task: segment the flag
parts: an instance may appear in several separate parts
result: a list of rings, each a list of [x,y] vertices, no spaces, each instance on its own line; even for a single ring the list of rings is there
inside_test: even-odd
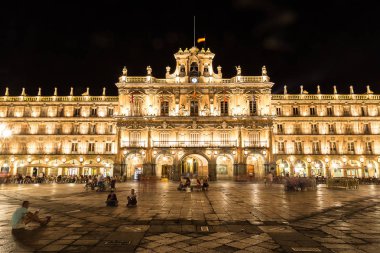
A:
[[[205,42],[206,38],[204,36],[203,38],[199,38],[197,39],[197,43]]]

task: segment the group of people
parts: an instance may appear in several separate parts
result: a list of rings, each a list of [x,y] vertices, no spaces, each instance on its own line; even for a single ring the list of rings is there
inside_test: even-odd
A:
[[[181,180],[179,185],[177,189],[181,191],[191,190],[194,188],[199,189],[203,191],[207,191],[209,187],[208,179],[206,178],[202,180],[198,179],[200,178],[193,179],[197,183],[193,184],[192,185],[190,178],[188,177],[186,177],[182,180]]]
[[[25,230],[27,224],[34,222],[40,224],[41,227],[47,225],[51,220],[51,216],[47,216],[44,218],[40,218],[39,213],[39,209],[33,213],[29,211],[30,201],[23,201],[21,207],[17,208],[12,215],[11,222],[12,229],[14,232],[21,231]],[[137,205],[137,197],[134,189],[131,189],[130,193],[127,197],[127,202],[126,207],[133,207]],[[112,189],[109,195],[107,196],[106,205],[115,207],[118,206],[118,200],[115,193]]]
[[[97,175],[99,176],[89,176],[87,182],[86,180],[85,189],[88,189],[100,191],[105,191],[109,186],[110,190],[115,190],[116,188],[116,178],[107,176],[108,177],[105,177],[101,174]]]
[[[107,206],[115,207],[118,206],[118,200],[116,194],[112,189],[111,191],[108,195],[105,203],[106,203]],[[126,206],[129,207],[133,207],[137,205],[137,197],[134,189],[131,189],[130,195],[127,196],[127,202]]]

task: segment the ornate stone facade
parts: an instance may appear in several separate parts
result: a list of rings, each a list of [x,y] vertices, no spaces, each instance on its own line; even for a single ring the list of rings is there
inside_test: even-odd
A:
[[[12,136],[2,135],[0,160],[2,172],[30,174],[42,172],[50,174],[87,174],[102,173],[125,175],[129,178],[150,177],[178,179],[182,176],[208,177],[212,180],[221,179],[246,180],[263,177],[270,169],[278,175],[325,176],[341,176],[378,177],[378,156],[380,152],[379,129],[380,96],[373,93],[368,86],[366,94],[355,94],[352,86],[348,95],[339,95],[335,87],[331,95],[322,94],[318,85],[316,94],[310,94],[301,86],[300,95],[287,94],[286,86],[282,95],[271,93],[272,85],[265,65],[261,70],[261,76],[243,76],[244,69],[236,66],[236,76],[224,79],[219,65],[214,72],[213,60],[215,56],[210,50],[194,48],[181,50],[174,54],[176,65],[173,71],[167,66],[165,78],[161,79],[154,77],[154,70],[148,65],[146,76],[130,77],[125,66],[116,85],[120,96],[91,96],[88,89],[82,96],[58,96],[57,91],[51,97],[42,97],[40,91],[37,96],[27,96],[24,89],[19,97],[11,97],[7,91],[0,101],[0,116],[2,129],[11,129]]]
[[[88,89],[82,96],[73,96],[73,89],[70,96],[58,96],[56,88],[53,96],[41,96],[40,88],[37,96],[27,96],[24,88],[20,96],[9,96],[8,87],[4,96],[0,98],[0,125],[2,129],[12,130],[10,136],[1,135],[0,156],[1,172],[14,174],[19,173],[25,175],[38,175],[42,173],[49,175],[93,174],[98,173],[113,174],[114,160],[117,150],[116,125],[112,116],[118,112],[118,97],[107,97],[104,90],[103,96],[90,96]]]

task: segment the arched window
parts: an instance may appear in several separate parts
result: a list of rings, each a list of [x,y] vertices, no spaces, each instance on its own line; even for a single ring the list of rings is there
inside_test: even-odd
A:
[[[184,77],[186,74],[185,67],[182,63],[180,66],[180,71],[179,75],[180,77]]]
[[[169,114],[169,102],[167,101],[162,101],[161,104],[161,116],[168,116]]]
[[[190,77],[198,77],[199,75],[198,68],[198,64],[196,62],[192,62],[190,66]]]

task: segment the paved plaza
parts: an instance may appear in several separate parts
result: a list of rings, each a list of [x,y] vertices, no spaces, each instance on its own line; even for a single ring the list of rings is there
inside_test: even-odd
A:
[[[117,184],[118,207],[105,207],[104,202],[108,193],[86,192],[81,184],[22,185],[0,185],[0,205],[2,213],[0,220],[0,252],[149,252],[380,252],[380,201],[378,197],[380,193],[380,186],[364,185],[358,190],[331,190],[319,185],[317,191],[297,192],[284,192],[282,185],[274,185],[270,188],[260,184],[228,182],[212,182],[208,192],[180,192],[176,190],[177,184],[172,182],[130,182]],[[46,227],[28,226],[28,230],[21,234],[12,234],[9,223],[13,211],[20,206],[22,200],[29,200],[31,204],[30,211],[41,208],[40,215],[52,215],[52,220]],[[138,196],[138,206],[134,208],[125,208],[126,196],[131,188],[135,188]]]

